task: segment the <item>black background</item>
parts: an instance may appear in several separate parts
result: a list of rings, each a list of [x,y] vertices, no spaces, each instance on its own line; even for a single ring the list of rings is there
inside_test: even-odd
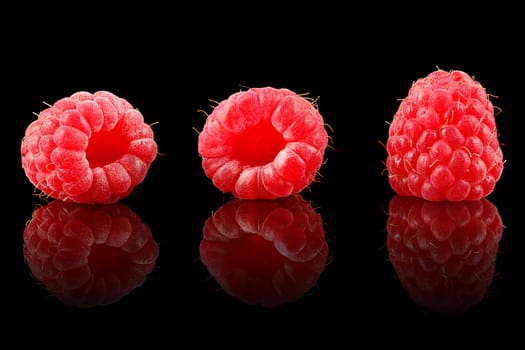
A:
[[[436,339],[449,339],[450,335],[466,335],[469,341],[489,338],[510,339],[512,319],[522,317],[523,238],[521,188],[518,170],[522,161],[518,122],[523,114],[523,58],[520,40],[513,39],[522,24],[511,19],[512,9],[489,9],[480,13],[444,7],[430,10],[403,8],[346,8],[299,5],[291,9],[266,3],[252,8],[197,5],[198,10],[159,6],[127,6],[116,11],[97,3],[77,9],[40,8],[14,9],[3,16],[17,18],[10,25],[2,24],[4,70],[3,75],[4,171],[5,184],[3,210],[6,223],[2,240],[4,309],[7,324],[23,327],[29,334],[40,329],[55,336],[75,331],[92,339],[113,335],[116,340],[167,338],[176,343],[187,337],[197,341],[216,331],[223,335],[210,341],[233,342],[248,330],[253,342],[291,334],[294,341],[366,340],[375,344],[387,330],[396,330],[391,340],[403,343],[420,334]],[[496,205],[505,225],[497,261],[497,272],[486,299],[459,315],[434,314],[415,304],[396,278],[385,247],[387,208],[393,194],[383,170],[388,123],[412,82],[438,68],[463,70],[480,81],[502,112],[496,120],[506,162],[503,176],[488,199]],[[108,90],[130,101],[153,127],[161,155],[156,158],[144,182],[124,201],[150,228],[161,250],[156,267],[141,286],[114,304],[87,309],[62,304],[33,279],[22,255],[22,233],[39,199],[33,196],[33,190],[20,165],[20,144],[25,128],[46,105],[80,90]],[[231,197],[218,191],[204,175],[197,150],[197,136],[214,101],[219,101],[244,88],[264,86],[285,87],[318,99],[319,111],[331,128],[332,147],[326,151],[327,162],[321,169],[322,179],[300,195],[314,204],[325,222],[331,260],[314,288],[297,301],[272,308],[246,304],[221,290],[198,259],[204,221]]]

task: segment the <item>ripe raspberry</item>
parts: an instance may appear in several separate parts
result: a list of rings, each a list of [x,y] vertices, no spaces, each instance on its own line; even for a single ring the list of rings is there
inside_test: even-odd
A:
[[[94,205],[71,203],[56,200],[45,206],[36,209],[24,231],[23,238],[24,242],[23,255],[35,279],[43,284],[45,288],[65,304],[85,308],[114,303],[130,293],[145,282],[146,278],[155,266],[159,250],[150,230],[130,208],[121,203],[102,205]]]
[[[217,210],[205,223],[203,230],[203,238],[200,244],[200,258],[210,273],[229,295],[235,296],[247,304],[257,304],[267,307],[271,307],[297,300],[316,284],[327,262],[328,250],[322,219],[309,203],[299,196],[294,195],[269,201],[235,199],[231,200]]]
[[[485,198],[476,201],[448,202],[427,201],[420,198],[395,195],[389,203],[389,216],[387,222],[387,239],[386,243],[390,259],[402,285],[417,304],[435,312],[450,313],[460,313],[477,304],[484,298],[493,279],[498,248],[504,227],[497,208]]]
[[[198,138],[198,151],[202,158],[202,166],[206,175],[218,189],[225,193],[231,192],[235,197],[243,199],[272,199],[298,193],[311,184],[321,166],[328,141],[328,134],[324,127],[324,122],[315,105],[303,97],[287,89],[278,89],[270,87],[262,87],[236,93],[217,105],[207,119],[203,129]]]
[[[455,70],[448,72],[438,69],[413,84],[406,98],[402,100],[390,126],[386,148],[388,154],[386,162],[391,187],[397,194],[418,197],[434,201],[446,200],[450,201],[477,200],[489,195],[493,190],[503,171],[503,157],[498,138],[493,105],[481,84],[462,71]]]
[[[47,196],[65,201],[84,203],[112,203],[128,196],[136,186],[143,181],[150,166],[157,154],[157,145],[153,138],[153,132],[149,125],[145,123],[142,114],[125,100],[107,91],[99,91],[93,94],[86,92],[78,92],[57,102],[40,113],[37,119],[28,126],[21,144],[22,167],[32,184]]]

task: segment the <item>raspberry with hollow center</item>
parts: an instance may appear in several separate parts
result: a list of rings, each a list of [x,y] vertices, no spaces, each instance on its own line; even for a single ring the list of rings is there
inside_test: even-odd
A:
[[[198,151],[202,159],[202,166],[206,175],[218,189],[225,193],[232,193],[235,197],[243,199],[273,199],[299,193],[313,182],[322,164],[328,141],[328,136],[323,119],[316,106],[302,96],[284,88],[262,87],[236,93],[217,105],[209,116],[198,138]]]
[[[489,195],[494,189],[503,171],[503,156],[496,127],[493,105],[481,84],[464,72],[456,70],[450,71],[437,70],[416,81],[409,90],[407,97],[402,100],[390,126],[386,146],[387,153],[386,166],[389,174],[388,181],[392,188],[397,194],[418,197],[435,201],[450,201],[477,200]]]
[[[128,196],[136,186],[142,182],[157,154],[157,147],[151,127],[144,122],[143,115],[126,100],[106,91],[99,91],[92,94],[87,92],[81,91],[59,100],[40,113],[37,118],[27,127],[21,143],[22,166],[26,175],[33,185],[47,196],[69,202],[88,203],[113,203]]]

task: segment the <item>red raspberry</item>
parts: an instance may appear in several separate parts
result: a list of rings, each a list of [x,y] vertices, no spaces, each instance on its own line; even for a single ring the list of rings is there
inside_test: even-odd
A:
[[[427,201],[420,198],[395,195],[389,203],[389,216],[387,222],[387,238],[386,245],[389,253],[389,257],[402,285],[417,304],[435,312],[448,313],[460,313],[477,304],[484,298],[493,279],[497,254],[504,227],[496,206],[484,198],[476,201],[448,202]]]
[[[316,284],[327,262],[328,250],[323,223],[320,215],[316,213],[311,204],[298,195],[293,195],[288,197],[268,201],[235,199],[231,200],[217,210],[205,223],[203,230],[203,238],[200,244],[200,258],[210,273],[228,294],[236,297],[248,304],[259,304],[266,307],[272,307],[297,300]]]
[[[224,193],[230,192],[236,197],[244,199],[272,199],[298,193],[311,184],[322,164],[325,150],[328,142],[328,136],[323,119],[315,105],[303,97],[287,89],[278,89],[270,87],[262,87],[236,93],[217,105],[207,119],[203,129],[198,138],[198,151],[202,158],[202,166],[207,177],[211,178],[214,185]]]
[[[155,266],[159,250],[150,230],[130,208],[121,203],[102,205],[94,205],[71,203],[56,200],[45,206],[36,209],[24,231],[23,238],[24,242],[23,254],[34,278],[43,284],[45,288],[65,304],[85,308],[114,303],[130,293],[145,282],[146,278]]]
[[[407,97],[402,100],[390,126],[386,148],[388,154],[386,162],[391,187],[397,194],[418,197],[435,201],[446,200],[450,201],[473,200],[481,199],[492,192],[503,171],[503,158],[496,128],[493,105],[481,84],[462,71],[454,70],[449,72],[438,70],[430,73],[427,77],[417,80],[410,89]]]
[[[142,114],[125,100],[105,91],[99,91],[93,94],[86,92],[78,92],[57,102],[40,113],[37,119],[28,126],[21,144],[22,167],[32,184],[47,196],[65,201],[84,203],[112,203],[128,196],[136,186],[143,181],[150,166],[157,154],[157,145],[153,138],[153,132],[149,125],[145,123]]]

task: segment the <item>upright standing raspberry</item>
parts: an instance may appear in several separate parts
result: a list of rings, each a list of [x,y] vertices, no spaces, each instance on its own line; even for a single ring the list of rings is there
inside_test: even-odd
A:
[[[493,190],[503,171],[503,158],[496,127],[493,105],[481,84],[462,71],[455,70],[451,71],[436,70],[424,78],[417,80],[410,89],[407,97],[402,100],[390,126],[386,148],[388,154],[386,164],[389,175],[388,180],[394,191],[401,195],[414,196],[434,201],[449,201],[478,200],[490,194]]]
[[[207,119],[203,129],[198,138],[198,151],[202,158],[202,166],[207,177],[211,178],[214,185],[224,193],[231,192],[235,197],[243,199],[273,199],[298,193],[312,183],[323,162],[324,153],[328,143],[328,135],[321,115],[313,103],[303,97],[287,89],[278,89],[270,87],[262,87],[236,93],[217,105]]]
[[[21,145],[22,166],[31,183],[47,196],[69,202],[88,203],[112,203],[128,196],[136,186],[144,180],[150,166],[157,154],[157,147],[151,127],[145,123],[142,114],[125,100],[107,91],[99,91],[93,94],[86,92],[78,92],[57,102],[39,114],[37,119],[27,127]]]

